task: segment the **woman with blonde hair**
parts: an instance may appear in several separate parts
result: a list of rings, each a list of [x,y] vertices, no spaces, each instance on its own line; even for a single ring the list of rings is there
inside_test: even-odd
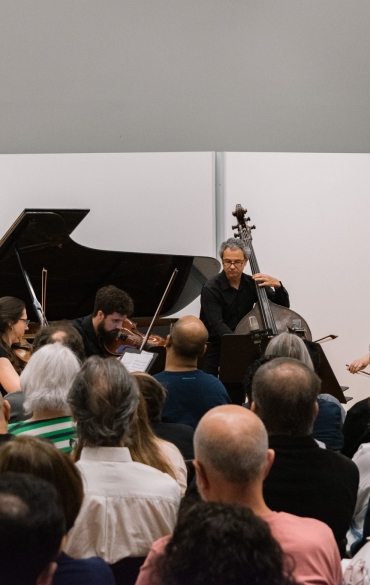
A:
[[[156,437],[151,428],[149,421],[147,410],[147,405],[141,389],[145,383],[145,374],[135,371],[134,376],[138,384],[140,392],[137,414],[131,428],[130,442],[129,446],[132,460],[152,466],[163,472],[167,473],[177,481],[181,489],[182,495],[184,495],[187,487],[187,469],[183,458],[179,450],[174,444]]]

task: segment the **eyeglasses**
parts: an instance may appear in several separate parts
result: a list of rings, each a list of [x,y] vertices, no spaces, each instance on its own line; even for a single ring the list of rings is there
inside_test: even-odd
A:
[[[224,266],[228,266],[228,267],[232,265],[233,264],[237,267],[239,267],[243,265],[244,263],[244,261],[240,260],[234,260],[236,261],[228,260],[224,260],[222,261]]]
[[[28,326],[30,322],[30,319],[25,319],[21,318],[19,320],[25,321],[24,322],[26,327],[27,326]]]

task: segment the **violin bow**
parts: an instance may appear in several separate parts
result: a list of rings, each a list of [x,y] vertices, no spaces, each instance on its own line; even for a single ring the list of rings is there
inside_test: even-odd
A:
[[[164,293],[161,299],[153,318],[150,324],[147,332],[143,340],[139,349],[142,351],[146,344],[151,332],[154,325],[156,319],[162,308],[171,288],[174,281],[178,273],[178,269],[175,268],[168,283]]]
[[[362,370],[360,370],[356,372],[356,374],[360,374],[366,376],[370,376],[370,373],[366,372]],[[346,365],[347,369],[349,366],[347,363]]]

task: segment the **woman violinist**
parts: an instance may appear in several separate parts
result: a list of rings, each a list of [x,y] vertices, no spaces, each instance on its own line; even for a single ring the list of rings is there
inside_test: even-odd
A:
[[[0,298],[0,390],[3,395],[20,390],[19,376],[26,364],[21,362],[12,348],[13,344],[21,343],[23,337],[28,328],[28,320],[24,301],[8,296]]]

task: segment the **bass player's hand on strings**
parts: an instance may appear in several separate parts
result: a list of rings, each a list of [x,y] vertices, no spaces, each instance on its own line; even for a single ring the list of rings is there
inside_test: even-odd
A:
[[[273,287],[276,289],[281,287],[281,282],[277,279],[273,277],[266,274],[258,273],[255,274],[251,276],[257,283],[259,287],[270,286],[268,287]]]

